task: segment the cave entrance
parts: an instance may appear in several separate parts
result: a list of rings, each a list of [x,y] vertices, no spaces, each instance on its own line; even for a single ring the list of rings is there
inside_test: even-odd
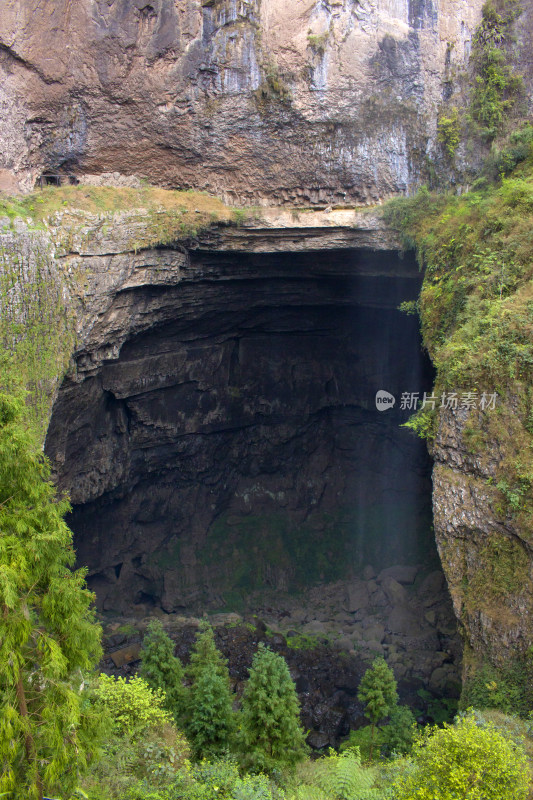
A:
[[[167,612],[213,608],[236,610],[270,595],[297,595],[315,587],[372,578],[388,567],[422,567],[427,574],[438,562],[431,526],[431,464],[424,443],[402,426],[412,413],[413,398],[431,390],[432,368],[421,347],[418,319],[399,310],[400,303],[417,298],[421,278],[413,258],[388,252],[343,250],[311,253],[229,253],[196,251],[191,254],[190,275],[177,288],[145,287],[128,291],[129,304],[158,303],[165,305],[166,313],[125,339],[118,357],[65,381],[54,409],[46,446],[59,471],[60,485],[70,491],[74,505],[70,521],[80,564],[89,566],[89,583],[102,609],[122,613],[142,604],[161,606]]]

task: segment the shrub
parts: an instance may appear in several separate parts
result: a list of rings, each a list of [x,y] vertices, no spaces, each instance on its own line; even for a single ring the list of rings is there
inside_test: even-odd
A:
[[[306,765],[305,771],[301,770],[298,776],[303,785],[298,788],[295,797],[299,800],[362,800],[371,797],[369,793],[374,782],[375,774],[373,770],[362,766],[358,748],[347,748],[340,755],[331,748],[328,756],[319,759],[311,764]]]
[[[414,740],[416,728],[416,722],[413,714],[407,706],[401,705],[397,705],[391,710],[389,723],[382,730],[382,739],[385,752],[389,754],[399,754],[404,755],[411,751]]]
[[[446,152],[450,159],[453,159],[460,141],[460,130],[459,113],[457,108],[453,107],[448,115],[441,113],[438,120],[437,129],[437,137],[439,142],[443,145]]]
[[[135,738],[144,734],[151,728],[158,728],[170,723],[172,719],[170,713],[163,708],[165,697],[161,689],[152,690],[145,680],[139,677],[132,678],[128,681],[120,676],[116,681],[114,677],[101,674],[98,680],[97,693],[98,701],[104,708],[112,722],[114,732],[119,735],[128,735]]]
[[[490,0],[483,6],[482,19],[473,40],[472,60],[475,72],[474,84],[471,100],[471,116],[480,126],[482,135],[490,142],[501,128],[507,115],[514,105],[523,87],[522,77],[515,74],[508,62],[505,50],[506,41],[509,37],[509,26],[520,12],[516,3],[508,2],[504,5],[504,13],[499,13]]]
[[[446,725],[442,728],[430,728],[420,735],[413,749],[413,770],[397,780],[394,789],[397,800],[451,800],[466,798],[470,800],[526,800],[529,789],[529,773],[527,759],[523,750],[489,724],[482,728],[477,725],[473,714],[469,713],[452,725]]]

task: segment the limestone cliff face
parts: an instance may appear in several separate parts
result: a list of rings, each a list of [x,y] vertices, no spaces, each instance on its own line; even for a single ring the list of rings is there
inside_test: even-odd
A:
[[[30,188],[44,170],[99,174],[112,171],[143,176],[160,185],[205,189],[235,203],[369,203],[413,188],[424,179],[427,156],[435,156],[436,117],[440,102],[468,57],[471,37],[480,17],[482,0],[290,0],[95,0],[4,0],[0,17],[1,186]]]
[[[137,239],[139,221],[125,215],[108,228],[91,219],[69,231],[67,215],[55,233],[56,252],[79,323],[75,365],[59,391],[45,445],[61,487],[67,489],[75,506],[72,521],[80,563],[87,565],[102,608],[125,611],[135,604],[154,603],[169,611],[206,604],[219,606],[266,586],[283,592],[354,575],[371,563],[376,569],[400,563],[426,563],[435,549],[431,538],[430,465],[423,443],[398,426],[410,413],[397,409],[384,415],[375,408],[375,392],[381,388],[428,386],[432,374],[420,353],[417,322],[398,311],[399,302],[415,297],[421,280],[415,261],[390,251],[396,245],[374,216],[352,214],[349,227],[344,212],[293,215],[282,225],[283,215],[248,229],[217,229],[185,245],[132,252],[130,241]]]
[[[520,658],[533,643],[532,540],[530,517],[521,511],[525,499],[517,496],[508,503],[505,497],[505,478],[509,479],[502,467],[514,458],[520,460],[531,443],[527,422],[528,399],[518,384],[504,397],[498,398],[496,409],[486,414],[459,409],[442,411],[434,447],[433,496],[435,535],[455,610],[463,632],[465,643],[465,668],[467,676],[478,665],[487,661],[500,668]],[[472,440],[472,412],[475,418],[476,438]]]

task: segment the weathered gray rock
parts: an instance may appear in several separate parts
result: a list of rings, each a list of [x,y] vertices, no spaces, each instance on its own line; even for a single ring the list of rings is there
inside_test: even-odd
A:
[[[368,586],[366,581],[354,581],[347,586],[347,599],[345,609],[350,612],[355,612],[366,609],[369,603],[369,595]]]
[[[405,606],[408,602],[409,596],[405,588],[397,581],[391,577],[385,577],[381,582],[381,586],[384,593],[390,606],[394,608],[398,606]]]
[[[418,566],[398,565],[396,566],[390,567],[383,570],[379,573],[378,580],[379,582],[383,582],[386,578],[391,578],[397,582],[404,585],[409,585],[413,584],[420,569]]]
[[[374,203],[393,193],[410,191],[424,179],[427,156],[444,159],[436,142],[436,115],[451,75],[464,67],[483,0],[433,3],[339,2],[324,4],[279,0],[217,0],[209,3],[169,0],[106,3],[102,0],[79,0],[75,3],[46,0],[37,6],[28,0],[4,0],[0,22],[2,116],[0,123],[3,169],[27,189],[45,169],[96,176],[106,173],[140,176],[165,186],[203,188],[239,204],[319,204]]]

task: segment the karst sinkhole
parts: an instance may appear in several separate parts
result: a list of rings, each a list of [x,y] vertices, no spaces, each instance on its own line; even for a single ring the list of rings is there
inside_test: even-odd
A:
[[[149,302],[161,312],[125,337],[118,356],[95,363],[83,351],[77,355],[77,372],[65,379],[54,407],[46,444],[60,487],[69,492],[74,507],[70,518],[79,563],[88,567],[88,581],[102,610],[122,614],[136,607],[159,606],[165,611],[242,608],[266,591],[298,595],[314,585],[354,579],[370,564],[375,571],[394,565],[421,564],[430,571],[438,561],[431,526],[431,462],[424,443],[402,425],[413,411],[401,408],[402,394],[430,392],[433,368],[422,350],[418,319],[399,310],[400,303],[417,297],[421,276],[413,257],[354,249],[316,252],[259,253],[191,251],[191,275],[175,286],[141,286],[116,295],[110,313]],[[378,411],[374,396],[383,389],[396,397],[395,407]]]

